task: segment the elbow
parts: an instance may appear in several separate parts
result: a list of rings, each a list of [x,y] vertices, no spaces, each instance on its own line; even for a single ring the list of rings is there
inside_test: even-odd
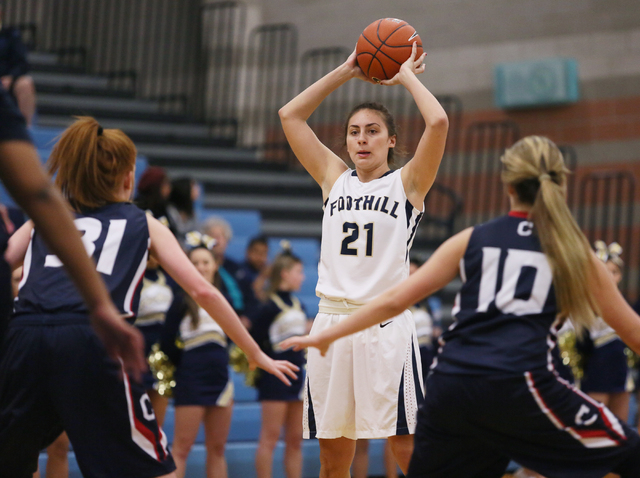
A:
[[[390,317],[394,317],[400,314],[405,310],[412,304],[404,304],[400,298],[397,292],[393,291],[388,297],[385,304],[385,315],[388,315]]]
[[[428,123],[429,127],[434,130],[447,131],[449,127],[449,121],[447,116],[444,110],[442,110],[438,114],[431,117]]]
[[[220,299],[220,295],[213,286],[205,282],[191,290],[189,294],[198,305],[202,306],[205,304],[209,304],[214,303]]]
[[[281,122],[283,122],[291,117],[291,114],[287,104],[281,108],[279,109],[278,114],[280,118]]]

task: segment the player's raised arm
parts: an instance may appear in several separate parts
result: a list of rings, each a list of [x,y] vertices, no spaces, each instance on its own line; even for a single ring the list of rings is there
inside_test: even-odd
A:
[[[319,140],[306,121],[329,94],[354,77],[368,81],[356,63],[355,50],[344,63],[311,85],[279,110],[282,126],[288,141],[297,158],[322,189],[325,200],[335,181],[347,168],[344,162]]]
[[[246,354],[253,367],[257,366],[276,376],[286,384],[291,384],[285,375],[295,378],[298,367],[286,361],[274,361],[263,352],[242,324],[239,318],[222,294],[200,274],[184,253],[172,233],[155,218],[148,216],[149,231],[151,239],[150,253],[158,262],[195,301],[221,326],[224,331]]]
[[[398,74],[393,79],[381,81],[382,85],[389,85],[402,84],[412,95],[425,122],[425,129],[412,159],[403,167],[402,176],[406,193],[410,201],[417,209],[421,210],[425,197],[435,180],[440,163],[444,153],[449,123],[446,113],[438,101],[433,95],[416,76],[425,71],[424,59],[427,53],[417,56],[417,47],[414,41],[410,58],[402,65]]]

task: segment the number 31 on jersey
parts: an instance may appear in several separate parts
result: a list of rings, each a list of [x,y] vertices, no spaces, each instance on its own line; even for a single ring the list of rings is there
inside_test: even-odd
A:
[[[96,271],[108,275],[112,274],[115,262],[125,231],[127,219],[114,219],[109,222],[107,234],[100,255],[97,259]],[[95,242],[99,239],[102,231],[102,223],[97,219],[89,217],[82,217],[74,220],[76,227],[80,232],[85,232],[82,236],[82,241],[86,249],[89,256],[93,256],[96,248]],[[45,267],[61,267],[62,263],[56,255],[48,254],[45,260]]]

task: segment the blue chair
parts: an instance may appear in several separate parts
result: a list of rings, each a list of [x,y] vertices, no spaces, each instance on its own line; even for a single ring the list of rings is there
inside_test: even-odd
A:
[[[136,186],[139,182],[139,180],[144,171],[147,169],[148,165],[148,161],[146,157],[144,156],[138,155],[136,159],[135,182]]]
[[[317,315],[318,311],[319,298],[314,294],[310,294],[312,295],[306,294],[308,295],[297,295],[297,296],[305,308],[308,317],[313,318]]]
[[[271,262],[278,253],[281,253],[281,243],[284,239],[289,242],[293,253],[301,258],[306,265],[310,265],[317,266],[320,256],[320,241],[314,238],[301,238],[279,237],[270,237],[268,241],[269,251],[269,258]]]
[[[243,263],[245,261],[246,251],[249,242],[251,238],[250,236],[238,236],[234,234],[232,238],[227,247],[225,255],[226,256],[239,263]]]
[[[245,378],[244,374],[236,372],[232,370],[230,373],[233,380],[234,386],[234,400],[236,403],[251,402],[255,402],[257,399],[257,391],[256,389],[245,384]]]
[[[34,144],[38,149],[51,149],[59,137],[64,131],[64,129],[58,128],[47,127],[37,126],[33,126],[29,131]]]

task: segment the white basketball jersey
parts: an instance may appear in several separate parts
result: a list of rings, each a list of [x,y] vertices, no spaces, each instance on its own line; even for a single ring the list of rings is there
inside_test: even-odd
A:
[[[360,181],[355,171],[347,170],[335,182],[324,207],[319,277],[316,292],[318,296],[334,300],[344,299],[357,304],[363,304],[373,299],[389,288],[398,284],[409,276],[409,253],[422,213],[413,207],[405,193],[400,170],[389,171],[380,178],[364,183]]]

